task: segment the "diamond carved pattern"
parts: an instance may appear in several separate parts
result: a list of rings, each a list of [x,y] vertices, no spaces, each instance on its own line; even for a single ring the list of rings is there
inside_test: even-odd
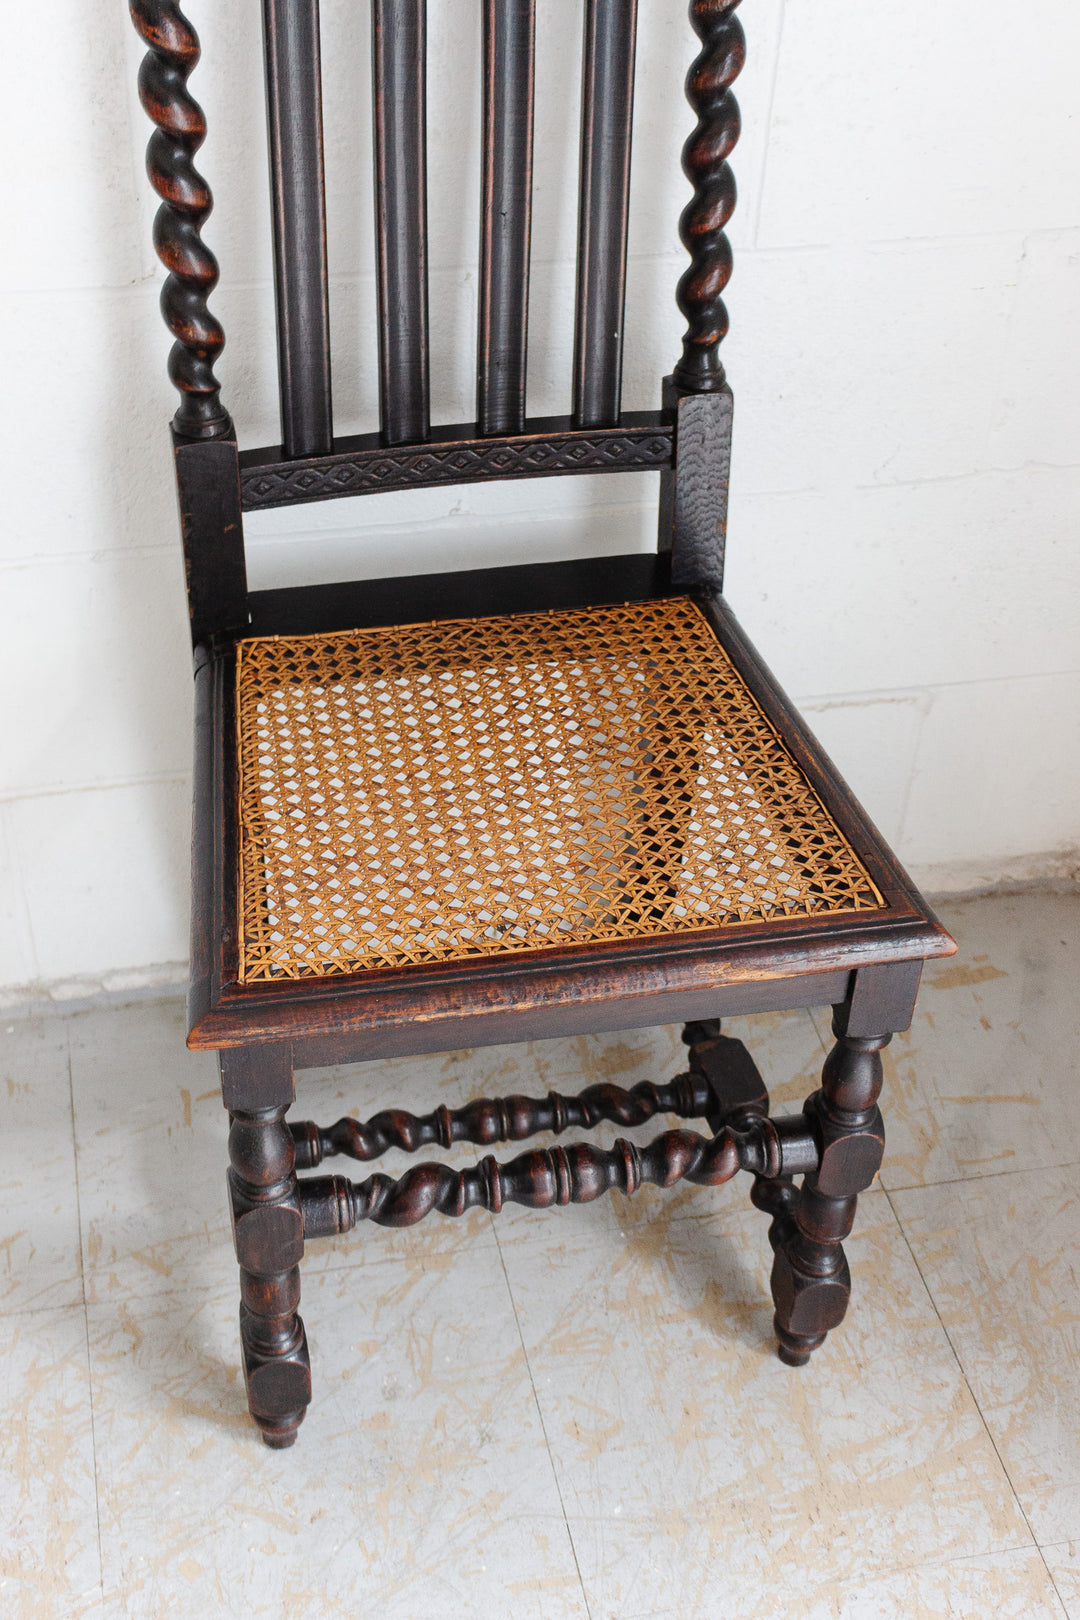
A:
[[[343,452],[308,462],[241,467],[242,505],[249,510],[391,487],[417,487],[474,481],[485,477],[629,470],[671,465],[672,429],[653,426],[535,436],[523,435],[511,441],[504,439],[406,447],[389,451],[383,446],[351,453]]]
[[[694,602],[679,598],[595,609],[529,614],[303,637],[257,638],[239,644],[237,673],[241,835],[240,884],[241,979],[248,982],[315,976],[691,931],[777,918],[882,908],[877,890],[753,699]]]

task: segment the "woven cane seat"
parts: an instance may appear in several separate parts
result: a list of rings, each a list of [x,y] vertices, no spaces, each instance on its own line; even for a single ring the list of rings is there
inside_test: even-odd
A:
[[[706,930],[775,919],[881,908],[881,895],[766,719],[693,600],[675,598],[617,606],[451,621],[352,632],[248,639],[238,646],[241,980],[248,982],[312,977]]]

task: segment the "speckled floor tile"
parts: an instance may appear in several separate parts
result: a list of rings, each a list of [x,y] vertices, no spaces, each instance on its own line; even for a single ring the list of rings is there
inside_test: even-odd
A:
[[[803,1601],[809,1605],[790,1608],[786,1611],[802,1620],[985,1620],[1063,1620],[1065,1613],[1039,1549],[1028,1547],[916,1569],[903,1569],[877,1580],[814,1589]]]
[[[0,1612],[6,1620],[74,1620],[99,1614],[100,1572],[85,1316],[81,1306],[36,1311],[0,1318],[0,1397],[5,1420],[0,1431]]]
[[[0,1024],[0,1313],[82,1302],[79,1219],[69,1077],[67,1028],[59,1019]]]
[[[1042,1546],[1041,1552],[1055,1585],[1056,1590],[1069,1620],[1080,1620],[1080,1540]]]
[[[1080,1538],[1080,1289],[1077,1271],[1080,1252],[1080,1166],[1001,1176],[892,1194],[894,1205],[944,1324],[1039,1544]]]
[[[586,1612],[510,1298],[497,1253],[488,1247],[422,1265],[415,1257],[305,1278],[304,1302],[317,1393],[297,1446],[284,1454],[266,1451],[248,1423],[237,1365],[234,1296],[163,1292],[117,1308],[89,1307],[105,1591],[118,1617],[154,1617],[167,1613],[314,1620],[376,1611],[389,1620],[456,1620],[464,1612],[513,1615],[515,1620],[584,1620]]]
[[[592,1616],[761,1615],[761,1592],[805,1583],[875,1578],[896,1567],[987,1554],[1031,1544],[1027,1528],[883,1193],[866,1195],[850,1251],[856,1296],[847,1320],[806,1370],[784,1369],[773,1353],[765,1220],[736,1196],[716,1215],[670,1222],[625,1220],[621,1244],[602,1243],[566,1226],[557,1245],[542,1248],[525,1238],[500,1239]],[[722,1592],[723,1610],[708,1606]]]
[[[939,907],[941,919],[960,944],[957,957],[927,965],[911,1030],[895,1038],[885,1053],[886,1083],[882,1099],[887,1141],[881,1184],[895,1188],[1080,1161],[1080,1113],[1074,1105],[1080,1037],[1080,997],[1076,993],[1077,964],[1080,959],[1080,896],[1024,893],[955,902]],[[828,1015],[815,1015],[822,1034],[828,1039]]]

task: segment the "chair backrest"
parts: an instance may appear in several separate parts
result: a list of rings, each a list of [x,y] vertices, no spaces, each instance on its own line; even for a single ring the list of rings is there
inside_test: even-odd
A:
[[[736,193],[726,159],[738,136],[740,115],[730,88],[743,63],[744,43],[733,0],[690,0],[689,17],[702,45],[685,85],[698,122],[683,151],[683,167],[694,189],[679,226],[691,260],[675,295],[688,324],[682,353],[656,412],[623,413],[620,406],[637,0],[585,0],[572,415],[530,420],[525,398],[532,178],[535,0],[483,0],[483,145],[476,421],[432,429],[429,402],[426,150],[426,0],[372,0],[376,243],[379,322],[380,432],[335,439],[333,435],[318,0],[263,0],[273,219],[282,446],[239,452],[213,367],[225,336],[206,305],[219,271],[200,234],[212,200],[193,159],[206,134],[204,116],[186,86],[199,54],[198,38],[174,0],[129,0],[135,26],[149,48],[140,72],[141,102],[157,127],[148,146],[147,169],[161,200],[154,243],[169,272],[162,291],[162,312],[175,340],[168,369],[182,399],[173,424],[194,638],[237,631],[246,621],[242,512],[341,496],[484,479],[662,469],[660,551],[671,551],[673,580],[721,586],[731,403],[718,350],[728,324],[722,296],[732,266],[725,228]]]

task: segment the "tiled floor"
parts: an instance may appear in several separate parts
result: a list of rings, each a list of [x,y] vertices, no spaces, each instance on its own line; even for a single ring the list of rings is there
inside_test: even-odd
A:
[[[308,1252],[303,1287],[317,1392],[296,1449],[266,1452],[247,1423],[236,1357],[234,1273],[223,1196],[224,1133],[213,1060],[184,1053],[179,1003],[142,1004],[6,1025],[0,1102],[0,1366],[6,1405],[0,1472],[0,1617],[129,1617],[450,1620],[469,1612],[510,1620],[844,1620],[1080,1616],[1080,1113],[1072,1096],[1080,1039],[1080,896],[1021,895],[942,907],[962,954],[929,970],[913,1030],[887,1052],[889,1151],[879,1186],[865,1196],[849,1251],[856,1294],[848,1320],[805,1371],[786,1370],[772,1355],[765,1219],[749,1206],[744,1185],[609,1198],[583,1209],[431,1221],[405,1234],[372,1229]],[[681,1065],[677,1031],[659,1030],[452,1055],[302,1077],[298,1115],[328,1119],[401,1099],[408,1103],[674,1074]],[[825,1014],[734,1021],[784,1105],[813,1089],[828,1029]]]

